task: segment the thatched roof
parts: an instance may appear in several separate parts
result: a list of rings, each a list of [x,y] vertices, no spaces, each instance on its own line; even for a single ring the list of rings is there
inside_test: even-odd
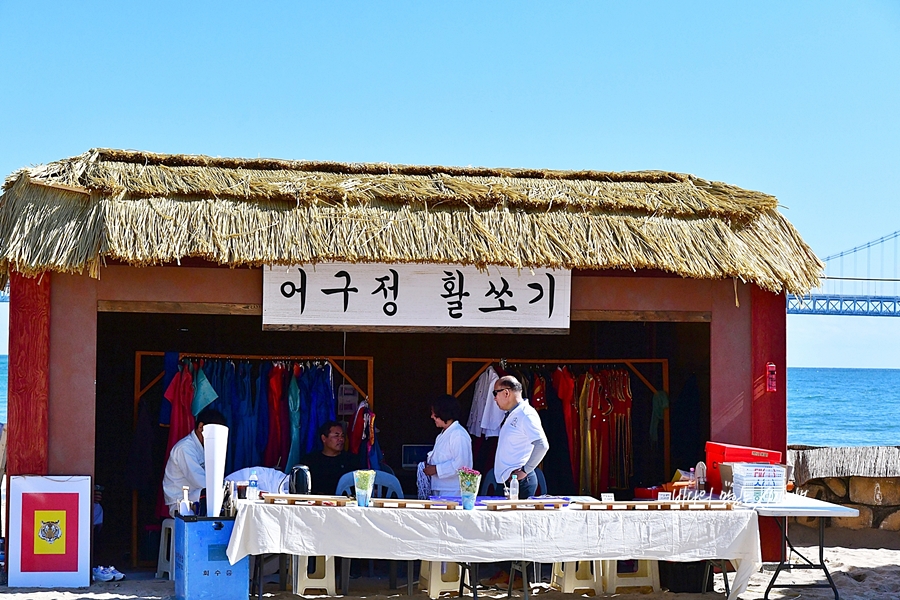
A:
[[[49,271],[99,274],[99,268],[107,257],[137,266],[157,265],[195,256],[226,265],[300,264],[327,261],[366,262],[420,262],[591,269],[658,269],[691,278],[715,279],[736,277],[772,291],[802,293],[818,285],[823,265],[778,210],[775,197],[683,174],[655,171],[633,172],[560,171],[413,166],[222,158],[97,149],[76,157],[15,172],[6,181],[0,201],[0,274],[12,269],[29,275]]]
[[[812,479],[858,476],[860,477],[891,478],[900,476],[900,447],[890,446],[848,447],[799,447],[788,448],[787,460],[794,468],[793,474],[796,484],[801,485]]]

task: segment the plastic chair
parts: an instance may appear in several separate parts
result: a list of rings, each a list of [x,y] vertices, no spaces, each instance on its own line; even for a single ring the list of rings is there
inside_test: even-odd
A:
[[[163,579],[174,580],[173,552],[174,550],[174,519],[168,518],[163,521],[161,530],[157,569],[155,577],[158,579]]]
[[[494,470],[490,469],[482,478],[481,485],[479,492],[479,496],[503,496],[503,484],[495,482]],[[545,477],[540,468],[536,468],[535,472],[538,480],[538,484],[535,495],[544,495],[548,493]]]
[[[376,470],[372,494],[372,498],[394,498],[401,499],[405,497],[399,480],[393,475],[384,471]],[[339,478],[335,494],[339,495],[355,497],[355,484],[352,470]],[[341,576],[342,580],[342,593],[346,596],[349,586],[350,558],[342,558]],[[390,584],[392,588],[396,587],[396,562],[391,560],[390,571]],[[407,561],[408,585],[408,590],[411,594],[413,561]],[[370,577],[373,573],[373,564],[370,560]]]
[[[384,471],[376,471],[372,495],[373,498],[396,498],[401,499],[405,497],[400,483],[395,476]],[[355,497],[355,488],[353,472],[349,472],[344,474],[339,480],[337,486],[336,495],[341,495]]]
[[[482,478],[478,496],[504,496],[503,484],[495,481],[494,470],[490,469]]]
[[[462,586],[460,581],[461,575],[460,566],[455,562],[427,561],[422,560],[421,563],[419,581],[419,590],[427,593],[432,600],[436,600],[442,592],[447,592],[458,593],[458,589]]]
[[[315,556],[311,557],[293,555],[292,560],[292,590],[294,595],[306,595],[308,590],[324,590],[327,595],[336,596],[335,585],[334,557]],[[308,562],[311,558],[314,562],[315,568],[312,574],[308,573]]]
[[[619,587],[651,587],[655,593],[660,591],[658,560],[647,560],[641,559],[637,561],[638,567],[634,573],[617,573],[617,560],[604,560],[602,567],[605,593],[614,595]]]
[[[259,489],[263,492],[269,492],[282,494],[288,492],[289,476],[280,470],[267,467],[257,466],[240,469],[224,477],[225,481],[245,481],[249,479],[251,471],[256,470],[257,472]]]
[[[593,590],[596,595],[602,594],[604,590],[601,559],[593,561],[585,561],[557,563],[553,564],[550,586],[559,590],[564,593],[571,593],[578,589],[586,589]]]

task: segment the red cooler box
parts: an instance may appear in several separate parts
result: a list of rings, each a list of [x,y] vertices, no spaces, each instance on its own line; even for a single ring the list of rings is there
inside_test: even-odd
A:
[[[722,492],[720,463],[737,462],[750,462],[778,464],[782,462],[782,453],[778,451],[707,441],[706,446],[707,484],[708,491]]]

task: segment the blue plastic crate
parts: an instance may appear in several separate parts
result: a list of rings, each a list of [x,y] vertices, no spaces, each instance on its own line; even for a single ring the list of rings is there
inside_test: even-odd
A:
[[[229,564],[226,551],[234,524],[234,519],[222,518],[180,517],[175,518],[174,560],[175,596],[177,600],[246,600],[249,593],[249,558],[245,557],[234,565]]]

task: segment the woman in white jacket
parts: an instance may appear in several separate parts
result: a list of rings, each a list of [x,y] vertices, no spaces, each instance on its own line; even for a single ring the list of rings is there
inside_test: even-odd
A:
[[[431,405],[431,417],[441,432],[437,437],[433,449],[428,455],[424,471],[431,479],[432,494],[443,496],[460,496],[460,491],[457,473],[461,467],[472,468],[472,458],[471,439],[468,432],[459,422],[460,407],[458,399],[450,395],[441,395]]]

